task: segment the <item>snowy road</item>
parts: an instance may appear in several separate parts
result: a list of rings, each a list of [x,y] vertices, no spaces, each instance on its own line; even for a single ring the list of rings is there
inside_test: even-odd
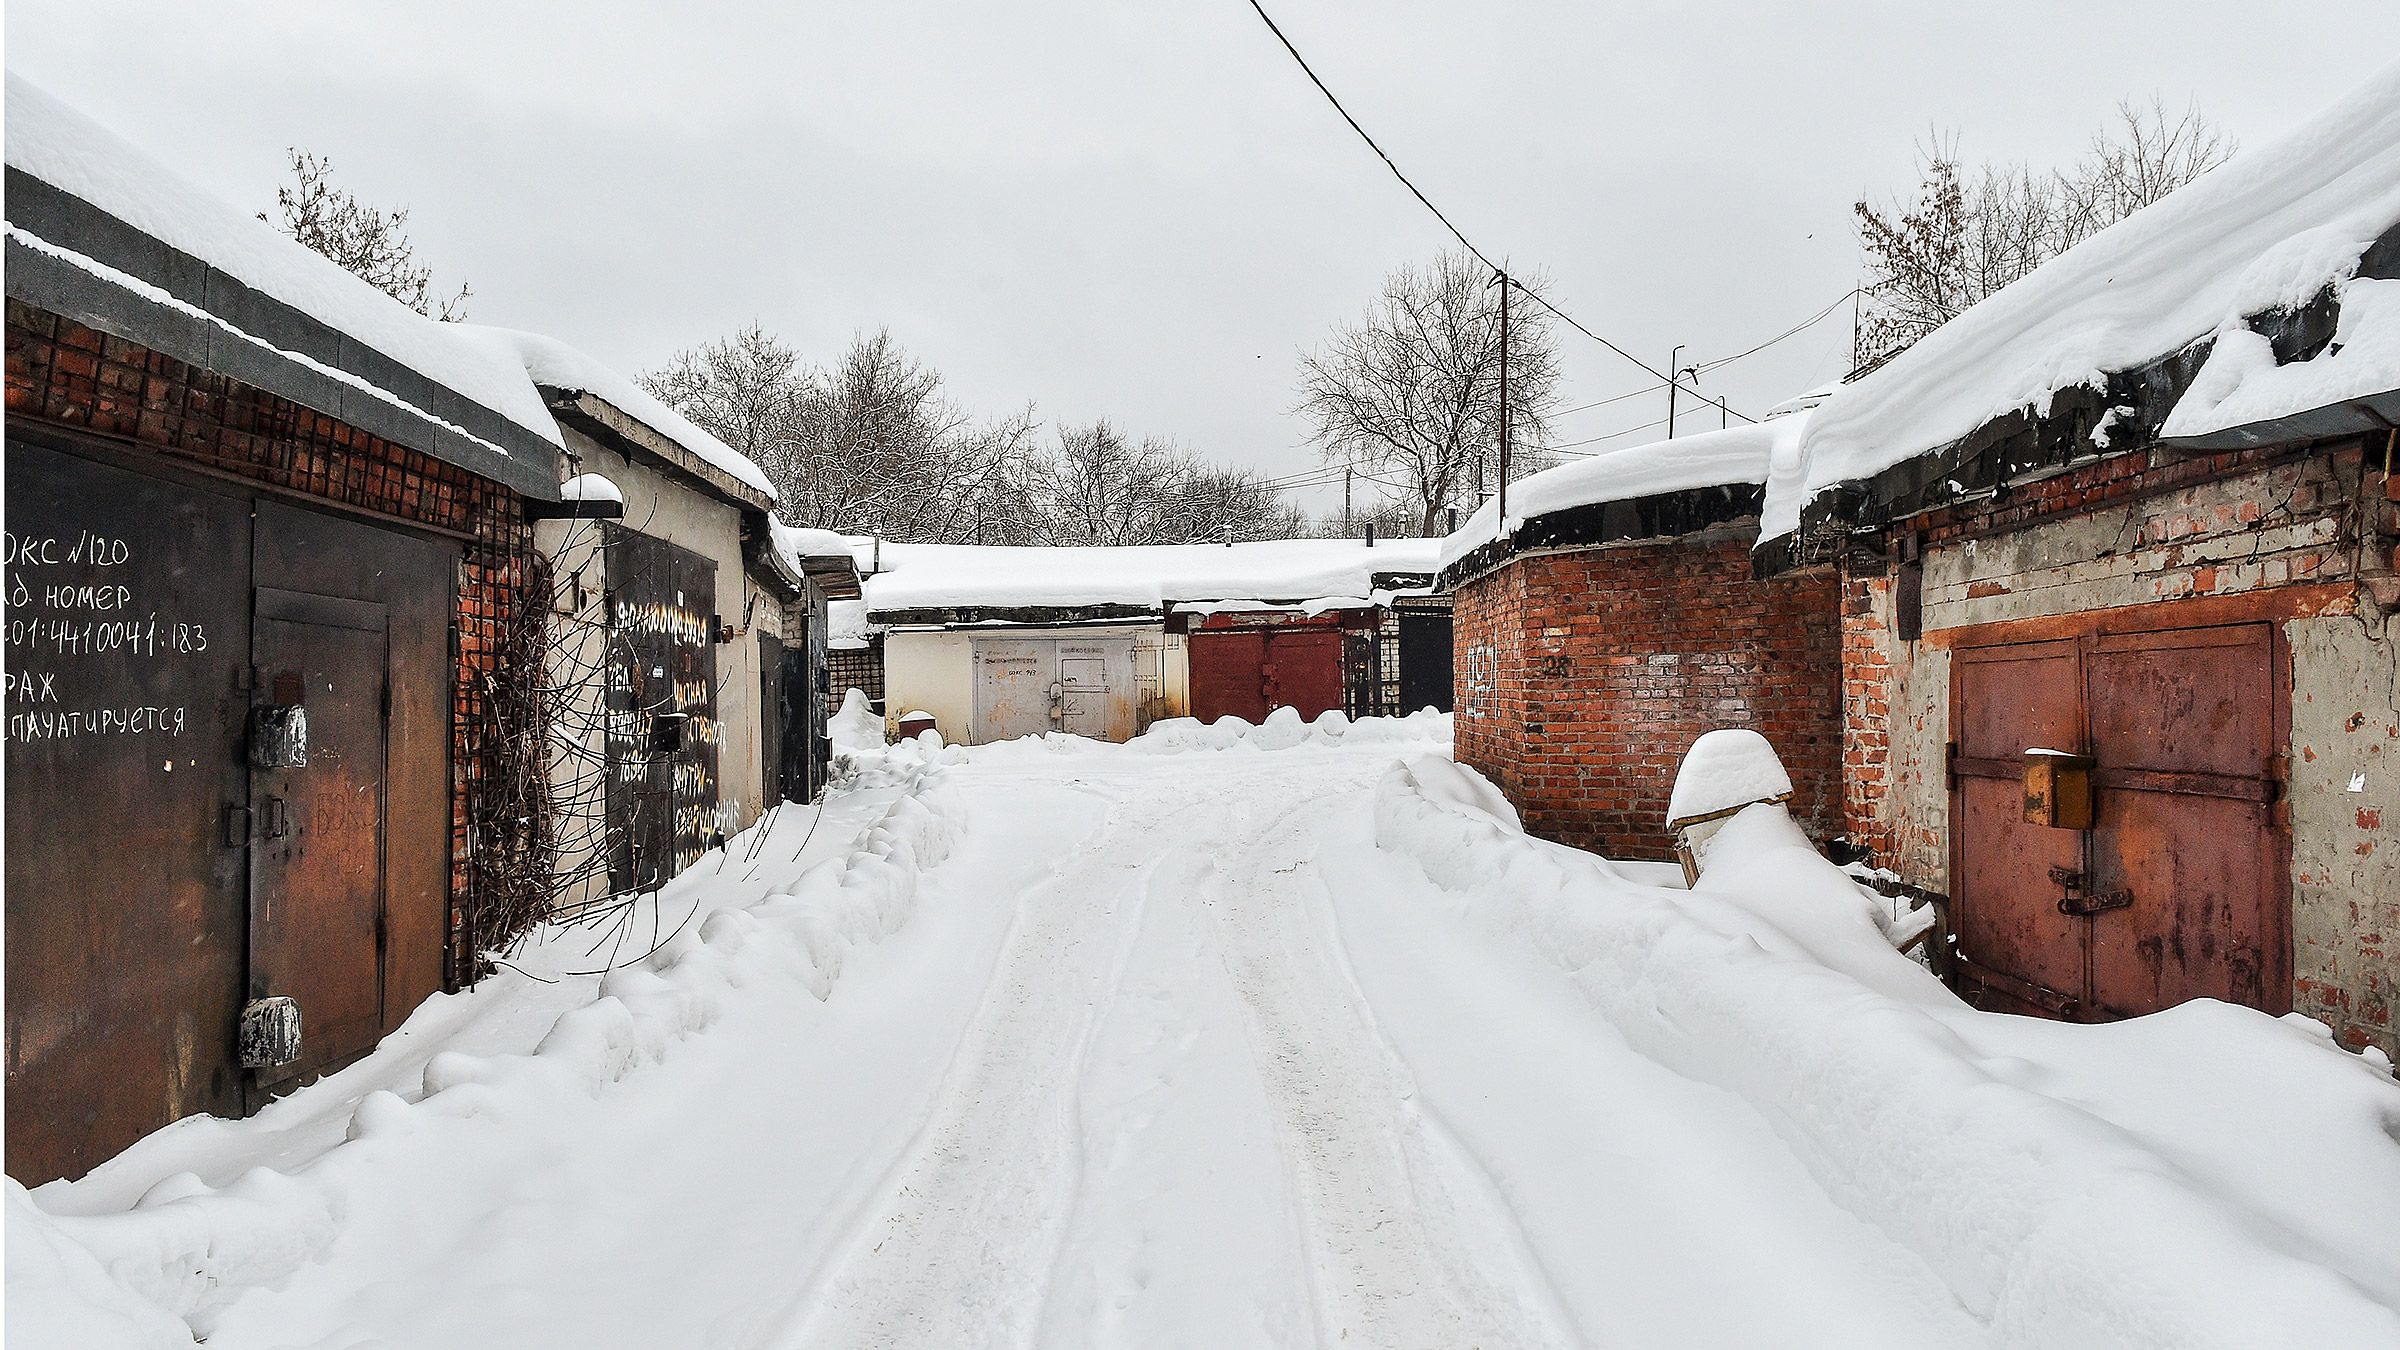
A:
[[[212,1347],[1343,1347],[1946,1347],[2002,1344],[1928,1263],[1837,1203],[1756,1108],[1639,1054],[1556,967],[1471,926],[1411,859],[1374,845],[1374,785],[1393,761],[1431,748],[1406,742],[1212,753],[1026,743],[977,751],[940,772],[941,809],[957,838],[885,937],[842,944],[829,986],[737,966],[705,1027],[600,1089],[535,1100],[496,1091],[441,1120],[355,1139],[338,1167],[338,1237],[279,1288],[252,1289],[218,1317]]]

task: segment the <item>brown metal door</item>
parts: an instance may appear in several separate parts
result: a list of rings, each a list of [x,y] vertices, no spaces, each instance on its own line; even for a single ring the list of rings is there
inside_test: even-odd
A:
[[[256,1073],[262,1088],[322,1071],[372,1049],[382,1032],[388,646],[388,613],[381,604],[259,588],[252,629],[255,693],[262,704],[298,704],[306,710],[308,747],[305,767],[253,770],[251,796],[252,845],[251,990],[253,997],[289,996],[300,1005],[303,1053],[296,1062]]]
[[[2267,775],[2276,744],[2270,627],[2262,624],[2096,637],[2086,656],[2086,692],[2094,770],[2094,820],[2086,894],[2097,901],[2127,901],[2090,918],[2090,1000],[2109,1013],[2134,1016],[2203,996],[2278,1012],[2288,1010],[2281,898],[2280,836],[2269,818],[2274,791]]]
[[[1187,656],[1193,717],[1209,723],[1226,716],[1238,716],[1254,724],[1263,721],[1269,708],[1263,685],[1262,667],[1266,659],[1265,633],[1256,629],[1194,630],[1187,637]]]
[[[239,686],[248,656],[250,503],[241,496],[173,483],[43,447],[12,422],[7,450],[6,537],[6,1172],[27,1185],[82,1174],[148,1132],[190,1113],[240,1114],[244,1079],[233,1052],[243,989],[247,902],[245,856],[227,813],[247,800],[240,748],[247,707]]]
[[[2077,752],[2083,744],[2081,663],[2078,643],[2065,640],[1960,651],[1954,658],[1957,748],[1951,829],[1958,842],[1953,925],[1978,1006],[2007,1011],[2059,1014],[2082,1001],[2086,985],[2086,922],[2059,913],[2055,902],[2062,892],[2050,878],[2052,868],[2082,870],[2081,833],[2032,825],[2023,821],[2022,752],[2035,747]],[[2000,978],[1974,979],[1982,971]]]
[[[1979,1007],[2087,1019],[2140,1015],[2201,996],[2278,1012],[2289,1010],[2289,894],[2282,833],[2273,820],[2273,758],[2284,737],[2276,711],[2276,658],[2271,625],[2086,635],[2067,640],[1962,650],[1954,656],[1953,876],[1960,984]],[[2024,823],[2023,756],[2034,748],[2089,756],[2094,819],[2088,832]]]

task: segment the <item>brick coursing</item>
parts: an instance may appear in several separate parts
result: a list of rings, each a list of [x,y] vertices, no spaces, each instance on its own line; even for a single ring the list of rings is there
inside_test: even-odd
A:
[[[485,741],[493,710],[485,704],[516,614],[535,601],[533,540],[520,495],[504,486],[252,386],[185,363],[12,299],[6,307],[6,411],[147,447],[175,459],[390,517],[468,535],[453,627],[457,661],[453,710],[451,931],[446,945],[445,982],[454,987],[475,977],[475,954],[501,935],[480,931],[471,829],[496,757]]]
[[[1459,588],[1454,612],[1455,754],[1503,788],[1533,834],[1623,859],[1671,858],[1665,811],[1676,768],[1693,738],[1710,729],[1748,726],[1772,741],[1795,782],[1794,816],[1820,840],[1841,831],[1840,632],[1835,574],[1825,566],[1753,582],[1748,530],[1735,529],[1665,540],[1518,557]]]

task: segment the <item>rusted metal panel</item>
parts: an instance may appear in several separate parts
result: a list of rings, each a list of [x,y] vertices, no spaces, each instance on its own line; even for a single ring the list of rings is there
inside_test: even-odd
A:
[[[240,495],[193,488],[34,445],[11,425],[6,503],[6,912],[7,1172],[27,1184],[81,1174],[149,1131],[193,1112],[241,1113],[244,1080],[235,1056],[245,946],[245,858],[226,831],[247,796],[242,757],[249,616],[250,503]]]
[[[2024,750],[2038,748],[2073,750],[2082,744],[2079,653],[2074,643],[2040,643],[1960,652],[1953,668],[1958,763],[1983,762],[2004,766],[1993,776],[1961,773],[1955,780],[1952,830],[1957,852],[1952,888],[1959,954],[1974,968],[1994,969],[2064,1000],[2080,1002],[2086,984],[2083,921],[2056,912],[2052,867],[2082,870],[2081,833],[2044,828],[2025,822],[2021,763]],[[1978,987],[1983,1005],[2013,1011],[2042,1011],[2041,1005],[2008,987],[1989,982]]]
[[[606,665],[608,711],[606,808],[612,828],[611,885],[620,892],[653,888],[689,866],[719,838],[718,729],[716,720],[715,565],[699,554],[613,524],[606,529],[607,579],[611,630]]]
[[[1295,708],[1304,719],[1312,720],[1324,712],[1343,708],[1342,635],[1339,630],[1327,628],[1268,629],[1265,657],[1260,673],[1268,710],[1287,706]]]
[[[383,1019],[382,955],[386,774],[387,613],[378,604],[260,588],[251,636],[256,688],[272,706],[305,708],[309,735],[308,761],[299,767],[252,768],[251,998],[289,997],[299,1005],[302,1034],[298,1059],[255,1070],[262,1088],[323,1071],[371,1049],[381,1035]]]
[[[1265,658],[1266,639],[1263,629],[1221,630],[1197,629],[1186,637],[1192,715],[1204,723],[1235,715],[1255,724],[1263,721],[1268,709],[1259,670]]]
[[[2086,692],[2094,758],[2108,769],[2138,772],[2114,777],[2098,791],[2087,891],[2094,896],[2130,895],[2130,905],[2091,918],[2091,1001],[2129,1016],[2205,996],[2279,1012],[2288,1004],[2281,869],[2265,803],[2272,793],[2265,777],[2274,748],[2272,640],[2266,625],[2243,626],[2096,638],[2087,657]],[[2200,785],[2222,787],[2246,781],[2249,791],[2204,794],[2178,790],[2188,775]]]
[[[319,613],[339,611],[338,600],[381,606],[385,623],[387,708],[383,723],[384,811],[381,950],[381,1030],[396,1029],[423,999],[440,990],[451,895],[452,789],[450,769],[454,679],[450,642],[457,604],[460,549],[447,540],[264,499],[258,501],[252,563],[257,587],[321,597]],[[274,691],[261,687],[254,696],[265,701]]]

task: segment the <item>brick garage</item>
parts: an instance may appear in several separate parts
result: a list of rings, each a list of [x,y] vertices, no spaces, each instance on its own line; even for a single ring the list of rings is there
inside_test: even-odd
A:
[[[541,591],[528,588],[538,564],[520,494],[461,468],[362,431],[289,400],[12,299],[7,303],[7,412],[156,452],[179,463],[460,536],[465,546],[455,609],[452,749],[452,902],[443,982],[452,989],[476,979],[475,954],[510,937],[511,916],[526,910],[525,898],[503,892],[520,881],[506,861],[509,840],[475,838],[472,821],[489,819],[485,798],[513,794],[504,784],[526,767],[506,743],[502,713],[490,696],[510,679],[509,646],[540,625],[519,622]]]
[[[1518,807],[1531,833],[1612,857],[1665,860],[1673,856],[1664,813],[1676,768],[1692,739],[1721,726],[1755,728],[1775,745],[1795,781],[1794,815],[1815,838],[1841,831],[1840,627],[1833,569],[1806,569],[1763,582],[1752,580],[1752,525],[1730,520],[1684,535],[1527,552],[1455,582],[1456,758],[1491,778]]]

